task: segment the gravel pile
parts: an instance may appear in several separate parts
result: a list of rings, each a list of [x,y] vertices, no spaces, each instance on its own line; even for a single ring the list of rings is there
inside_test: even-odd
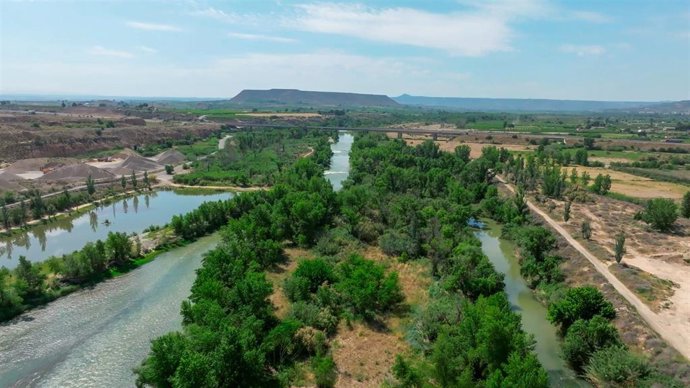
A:
[[[109,171],[85,164],[81,164],[64,166],[44,175],[39,179],[43,181],[67,181],[86,180],[90,175],[94,180],[105,179],[114,179],[115,175]]]
[[[186,160],[185,156],[180,152],[176,150],[172,149],[163,152],[155,156],[154,158],[159,164],[164,165],[170,164],[171,165],[176,165],[181,163]]]

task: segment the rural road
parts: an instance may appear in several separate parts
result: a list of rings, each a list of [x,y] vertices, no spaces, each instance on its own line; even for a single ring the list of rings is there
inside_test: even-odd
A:
[[[681,335],[682,331],[678,330],[674,325],[657,315],[632,292],[614,275],[609,270],[607,265],[601,261],[577,241],[573,236],[546,213],[527,199],[527,204],[529,208],[540,216],[562,236],[566,239],[567,242],[584,256],[594,267],[616,290],[621,295],[634,307],[647,324],[669,344],[673,347],[687,359],[690,360],[690,339],[685,336]],[[511,192],[515,192],[514,188],[501,177],[496,174],[496,178],[508,188]]]

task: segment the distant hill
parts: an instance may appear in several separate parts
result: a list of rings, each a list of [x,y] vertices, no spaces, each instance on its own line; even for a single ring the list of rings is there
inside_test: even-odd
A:
[[[433,97],[413,96],[404,94],[393,98],[397,103],[408,105],[428,107],[435,107],[471,111],[529,112],[599,112],[609,110],[650,108],[661,103],[643,102],[615,101],[560,100],[546,99],[518,99],[496,98],[473,98],[451,97]]]
[[[389,97],[384,95],[362,94],[333,92],[304,91],[293,89],[272,89],[268,90],[243,90],[236,96],[230,100],[231,104],[246,106],[300,106],[323,107],[396,107],[400,105]]]
[[[690,100],[685,100],[681,101],[671,102],[666,102],[644,107],[638,110],[641,112],[650,113],[671,113],[690,114]]]

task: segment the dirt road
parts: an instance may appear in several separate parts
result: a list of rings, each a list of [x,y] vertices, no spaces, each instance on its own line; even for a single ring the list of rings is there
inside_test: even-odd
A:
[[[591,262],[595,269],[606,278],[609,283],[615,288],[617,292],[627,300],[637,311],[647,324],[669,344],[673,347],[687,359],[690,360],[690,338],[684,334],[685,332],[684,326],[678,323],[670,322],[656,314],[646,305],[615,276],[609,270],[606,264],[602,262],[577,241],[569,232],[562,227],[546,213],[531,202],[527,201],[529,208],[541,217],[559,233],[564,237],[569,244],[583,255],[587,260]],[[511,192],[515,192],[513,187],[509,184],[501,177],[497,175],[496,178],[506,186]]]

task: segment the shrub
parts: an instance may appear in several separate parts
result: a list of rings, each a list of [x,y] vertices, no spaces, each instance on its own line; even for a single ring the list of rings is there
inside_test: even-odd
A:
[[[643,221],[653,226],[652,227],[661,231],[668,231],[677,219],[678,215],[678,210],[677,206],[673,200],[664,198],[656,198],[648,201],[645,211],[642,215]]]
[[[306,300],[310,295],[315,293],[321,285],[325,283],[330,284],[334,283],[336,279],[332,265],[325,260],[320,259],[306,260],[301,262],[291,277],[285,282],[285,290],[288,297],[292,301]]]
[[[326,356],[324,357],[315,357],[313,360],[313,365],[312,365],[317,387],[322,388],[329,388],[334,386],[337,379],[337,375],[336,364],[331,356]]]
[[[612,345],[619,345],[620,341],[617,330],[607,319],[600,316],[596,316],[589,320],[578,320],[570,327],[566,336],[565,336],[562,348],[565,358],[576,371],[581,372],[587,364],[592,354],[599,349]]]
[[[339,280],[335,287],[343,297],[346,304],[351,308],[354,313],[369,318],[377,312],[385,312],[393,309],[405,299],[401,291],[396,272],[386,274],[383,266],[354,254],[339,266]]]
[[[572,324],[580,319],[588,320],[597,315],[610,319],[614,318],[616,314],[613,306],[604,296],[599,290],[591,286],[586,286],[568,289],[562,299],[549,305],[548,314],[549,319],[552,323],[561,325],[561,330],[566,333]]]
[[[651,376],[652,370],[646,361],[640,357],[632,354],[621,346],[612,346],[600,350],[594,353],[591,358],[588,366],[585,368],[587,377],[598,386],[625,386],[629,387],[640,386],[640,382]]]

